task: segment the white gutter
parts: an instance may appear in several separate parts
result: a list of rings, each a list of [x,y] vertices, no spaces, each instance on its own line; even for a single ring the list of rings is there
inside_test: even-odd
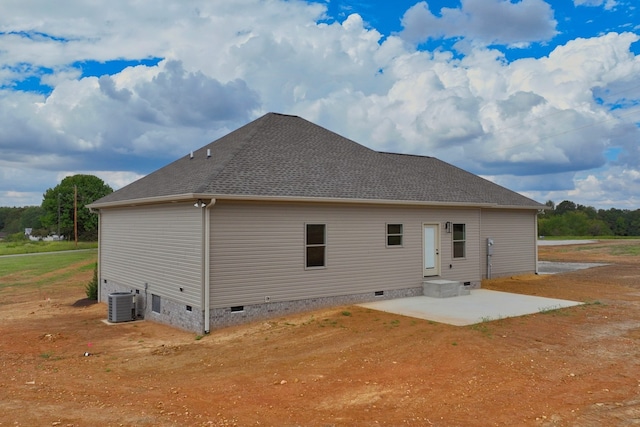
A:
[[[204,243],[204,317],[204,331],[207,335],[210,331],[210,312],[211,308],[210,299],[210,266],[211,244],[210,232],[211,230],[211,208],[216,204],[216,198],[211,198],[205,209]]]
[[[502,205],[495,203],[440,202],[428,201],[372,199],[348,198],[316,197],[276,196],[219,194],[205,193],[186,193],[177,195],[153,197],[91,204],[87,206],[93,209],[123,207],[174,202],[191,202],[198,199],[210,199],[240,201],[287,202],[330,203],[364,204],[375,205],[400,205],[411,206],[444,207],[475,208],[536,210],[547,209],[542,205],[527,206],[517,205]]]
[[[213,196],[210,194],[188,193],[174,195],[149,197],[101,203],[92,203],[85,206],[91,209],[98,209],[116,207],[128,207],[153,204],[158,204],[175,202],[193,202],[193,200],[209,198]]]

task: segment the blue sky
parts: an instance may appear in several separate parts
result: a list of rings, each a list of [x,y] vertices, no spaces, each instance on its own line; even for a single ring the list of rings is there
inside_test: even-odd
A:
[[[116,189],[229,132],[270,111],[299,115],[376,150],[435,156],[542,202],[568,200],[600,208],[639,209],[640,201],[640,16],[634,0],[531,0],[397,1],[319,0],[314,2],[243,0],[228,2],[159,0],[151,3],[63,0],[4,0],[0,5],[0,206],[39,205],[46,190],[74,173],[96,174]]]

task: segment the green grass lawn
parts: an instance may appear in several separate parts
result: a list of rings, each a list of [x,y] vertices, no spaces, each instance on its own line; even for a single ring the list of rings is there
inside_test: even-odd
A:
[[[626,256],[633,255],[637,256],[640,255],[640,245],[626,245],[620,247],[612,248],[612,255],[619,255]]]
[[[78,242],[77,248],[74,242],[64,241],[55,241],[47,242],[41,241],[37,242],[27,241],[22,241],[20,242],[0,242],[0,256],[5,255],[24,254],[46,252],[52,252],[81,249],[93,249],[98,247],[98,242]]]
[[[0,290],[7,285],[34,285],[38,286],[50,282],[53,278],[47,273],[54,273],[55,279],[63,279],[66,275],[70,276],[79,271],[93,270],[97,257],[97,250],[89,250],[89,251],[46,253],[39,255],[28,255],[12,257],[0,257]],[[75,264],[79,265],[69,270],[62,271]]]

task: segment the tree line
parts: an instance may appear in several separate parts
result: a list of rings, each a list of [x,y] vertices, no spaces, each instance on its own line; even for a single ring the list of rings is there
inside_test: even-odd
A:
[[[551,200],[545,204],[550,208],[538,215],[538,233],[542,236],[640,236],[640,209],[632,210],[623,210],[614,208],[597,210],[593,207],[577,204],[571,201],[566,200],[556,205]]]
[[[111,193],[113,189],[99,178],[92,175],[74,175],[63,179],[57,186],[47,189],[40,206],[16,207],[0,207],[0,231],[8,240],[24,238],[25,229],[30,228],[32,237],[45,237],[54,235],[63,236],[67,240],[75,239],[75,232],[77,224],[77,239],[84,241],[97,241],[98,217],[85,206]]]

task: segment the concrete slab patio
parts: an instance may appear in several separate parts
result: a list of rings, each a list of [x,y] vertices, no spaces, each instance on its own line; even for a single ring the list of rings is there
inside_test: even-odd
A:
[[[569,263],[565,262],[558,262],[538,261],[538,270],[539,274],[556,274],[569,272],[603,266],[609,265],[604,263],[577,263],[573,262]]]
[[[564,308],[584,304],[580,302],[481,289],[471,290],[470,295],[447,298],[436,298],[421,296],[360,304],[359,306],[391,313],[449,324],[457,326],[464,326],[501,318],[522,316],[548,310]],[[600,263],[564,263],[539,261],[539,274],[554,274],[563,273],[607,265]],[[539,245],[552,244],[589,244],[597,241],[539,241]]]
[[[434,298],[423,296],[405,298],[360,304],[359,306],[376,310],[458,326],[464,326],[507,317],[515,317],[550,310],[581,305],[581,302],[518,294],[481,289],[471,290],[471,295],[448,298]]]

